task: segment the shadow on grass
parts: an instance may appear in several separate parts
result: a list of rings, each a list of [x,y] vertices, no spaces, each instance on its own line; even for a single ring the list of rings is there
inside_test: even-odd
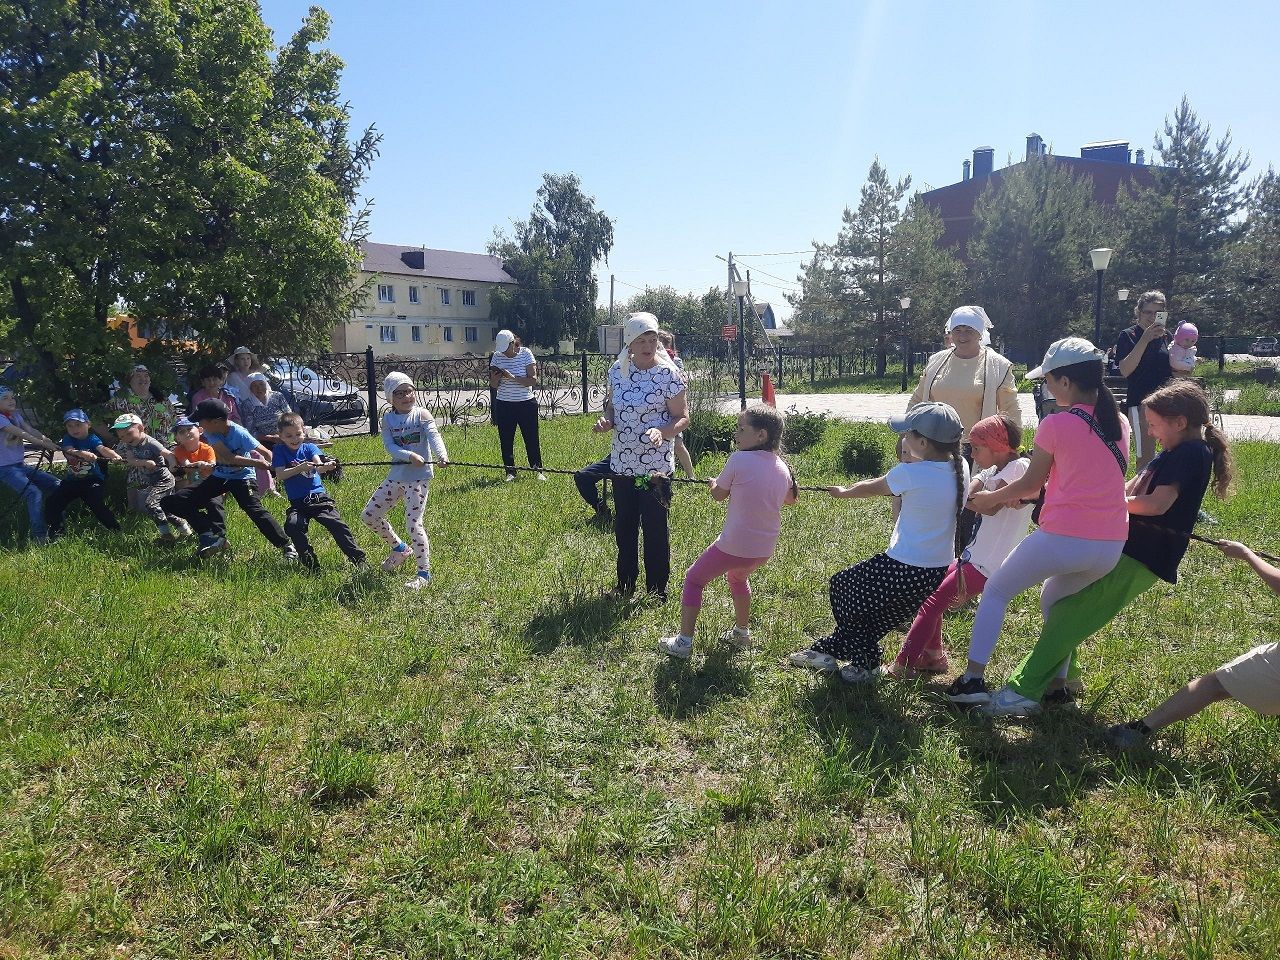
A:
[[[655,671],[654,684],[655,702],[660,712],[672,718],[685,719],[705,711],[721,699],[742,697],[749,694],[755,672],[748,655],[721,643],[710,651],[700,667],[695,666],[696,661],[665,657]]]
[[[608,638],[615,626],[628,616],[634,601],[605,592],[563,594],[548,599],[523,630],[531,652],[543,654],[549,653],[565,642],[586,646],[596,644]]]
[[[886,773],[900,775],[911,767],[909,762],[920,746],[922,738],[919,721],[905,711],[901,697],[891,695],[880,685],[847,685],[834,674],[812,678],[808,691],[801,694],[796,704],[806,713],[808,722],[818,737],[832,749],[839,744],[869,754],[874,766],[886,768]]]

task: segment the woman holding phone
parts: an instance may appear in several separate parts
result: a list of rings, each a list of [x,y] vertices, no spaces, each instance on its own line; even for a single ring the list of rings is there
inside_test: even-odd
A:
[[[1142,401],[1166,383],[1172,376],[1168,350],[1167,321],[1167,299],[1160,290],[1144,292],[1138,299],[1135,308],[1136,323],[1119,333],[1114,349],[1118,367],[1127,384],[1127,406],[1135,448],[1135,471],[1140,472],[1154,456],[1154,443],[1142,413]]]

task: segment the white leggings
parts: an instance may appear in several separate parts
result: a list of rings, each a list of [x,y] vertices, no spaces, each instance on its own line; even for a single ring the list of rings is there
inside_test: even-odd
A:
[[[1008,605],[1017,594],[1038,583],[1043,583],[1041,594],[1042,619],[1057,600],[1078,592],[1107,574],[1114,568],[1122,553],[1124,541],[1092,540],[1049,533],[1037,529],[1019,544],[986,583],[975,617],[968,657],[973,663],[986,664],[990,659],[1002,628]]]
[[[393,548],[399,546],[402,541],[386,518],[391,509],[403,498],[405,506],[405,516],[410,545],[420,570],[430,570],[430,546],[422,519],[428,497],[429,480],[421,480],[409,482],[387,479],[374,491],[361,516],[362,521]]]

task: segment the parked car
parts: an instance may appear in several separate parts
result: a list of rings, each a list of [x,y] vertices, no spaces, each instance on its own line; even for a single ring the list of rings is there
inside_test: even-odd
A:
[[[1256,337],[1251,345],[1250,350],[1251,354],[1255,356],[1275,356],[1280,350],[1280,340],[1276,337]]]
[[[272,360],[267,362],[266,374],[274,389],[283,393],[308,426],[354,423],[368,417],[367,404],[359,389],[344,380],[324,377],[312,369],[287,360]]]

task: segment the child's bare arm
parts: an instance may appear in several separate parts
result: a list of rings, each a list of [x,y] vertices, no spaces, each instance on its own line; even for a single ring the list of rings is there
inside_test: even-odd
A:
[[[885,476],[878,478],[860,481],[851,486],[832,486],[827,488],[830,495],[841,498],[864,498],[876,496],[894,496]]]
[[[1179,488],[1178,484],[1163,484],[1155,488],[1146,494],[1138,495],[1131,495],[1126,498],[1128,512],[1133,515],[1154,517],[1163,515],[1169,510],[1177,499]]]
[[[1244,560],[1273,592],[1280,594],[1280,569],[1264,560],[1242,543],[1231,541],[1220,541],[1217,545],[1222,552],[1228,557]]]

